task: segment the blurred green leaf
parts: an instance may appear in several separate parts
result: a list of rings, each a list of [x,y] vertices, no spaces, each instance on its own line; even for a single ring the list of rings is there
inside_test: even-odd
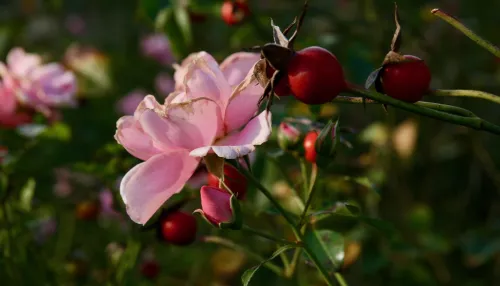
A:
[[[181,27],[178,20],[178,16],[176,16],[177,9],[167,8],[159,14],[160,19],[157,18],[156,25],[164,24],[162,28],[158,26],[156,28],[165,32],[168,37],[172,51],[175,55],[179,59],[183,58],[188,55],[189,51],[187,41],[185,37],[184,33],[188,33],[185,22],[183,23],[184,27]],[[179,17],[184,20],[184,15]],[[189,29],[189,35],[190,33],[190,27]]]
[[[242,284],[246,286],[248,285],[253,276],[260,267],[266,263],[272,260],[285,251],[296,247],[297,246],[289,245],[285,245],[276,250],[269,258],[263,261],[259,264],[245,271],[242,276]]]
[[[69,141],[71,138],[71,131],[70,127],[66,124],[61,122],[57,122],[48,128],[42,133],[40,135],[41,138],[56,139],[62,141]]]
[[[0,198],[4,198],[5,194],[6,196],[8,185],[8,177],[6,173],[2,172],[0,174]]]
[[[329,269],[333,271],[338,271],[342,266],[344,258],[345,253],[344,252],[345,243],[344,238],[341,234],[330,230],[317,230],[309,225],[305,234],[303,243],[307,244],[310,248],[312,253],[317,257],[324,268]]]
[[[345,232],[350,230],[356,226],[359,222],[359,217],[360,211],[358,207],[350,204],[344,203],[337,203],[335,207],[330,210],[320,211],[315,213],[311,215],[312,222],[316,228],[321,229],[330,229],[339,232]]]
[[[36,185],[36,181],[32,178],[30,178],[25,184],[21,190],[20,195],[20,199],[19,204],[20,202],[20,208],[26,211],[30,211],[31,209],[31,205]]]
[[[179,7],[175,8],[175,14],[176,21],[179,27],[183,37],[185,44],[189,47],[191,46],[193,41],[191,27],[191,23],[189,15],[185,7]]]
[[[390,223],[386,221],[377,218],[363,217],[365,216],[361,217],[362,222],[378,230],[386,235],[390,238],[394,237],[397,233],[397,231],[395,227]]]
[[[138,241],[129,238],[126,248],[124,252],[121,256],[116,272],[116,279],[121,285],[125,276],[125,275],[129,270],[133,268],[136,263],[138,255],[140,251],[141,245]]]

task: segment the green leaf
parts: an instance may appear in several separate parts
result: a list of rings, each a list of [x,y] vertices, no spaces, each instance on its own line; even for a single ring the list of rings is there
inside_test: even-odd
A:
[[[217,155],[213,154],[209,154],[203,158],[206,165],[208,172],[214,175],[219,178],[223,178],[224,172],[224,158],[218,157]]]
[[[245,271],[242,276],[242,280],[243,286],[247,286],[255,273],[261,266],[277,257],[279,255],[283,252],[292,248],[298,247],[296,246],[291,245],[287,245],[281,247],[274,252],[271,256],[271,257],[263,261],[259,264]]]
[[[71,138],[71,131],[70,127],[66,124],[59,122],[54,124],[51,127],[46,129],[40,136],[40,137],[50,139],[54,139],[62,141],[69,141]]]
[[[177,58],[184,58],[189,52],[187,43],[189,42],[190,38],[186,39],[185,36],[185,32],[191,34],[190,25],[189,28],[189,33],[185,22],[183,27],[179,24],[178,17],[184,21],[184,16],[176,16],[177,9],[167,8],[158,15],[159,19],[156,20],[156,29],[165,32],[169,39],[170,45],[173,52]],[[159,25],[163,24],[163,26]]]
[[[303,243],[308,245],[310,251],[309,255],[314,255],[324,268],[334,271],[338,271],[342,266],[344,258],[344,239],[342,235],[336,232],[329,230],[316,230],[309,225],[306,231],[304,238]]]
[[[148,19],[153,20],[157,16],[160,11],[166,8],[171,6],[171,1],[169,0],[141,0],[140,3],[140,8],[143,13]]]
[[[311,220],[315,227],[319,229],[325,228],[326,229],[330,229],[339,232],[345,232],[350,230],[356,226],[360,221],[360,216],[359,218],[360,211],[358,207],[350,204],[344,203],[337,203],[335,207],[331,210],[317,212],[311,215],[312,219]]]
[[[36,183],[34,179],[30,178],[23,187],[20,194],[20,208],[26,211],[30,211],[31,209],[31,205],[34,194]]]

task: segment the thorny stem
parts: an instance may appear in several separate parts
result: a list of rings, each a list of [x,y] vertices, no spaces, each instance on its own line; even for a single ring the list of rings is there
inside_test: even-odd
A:
[[[253,259],[260,262],[265,260],[265,258],[227,239],[217,236],[207,236],[202,238],[203,243],[204,242],[217,244],[244,253]],[[266,267],[277,274],[277,275],[281,276],[283,275],[283,271],[279,266],[269,261],[262,266]]]
[[[295,235],[299,241],[303,241],[303,236],[299,228],[295,223],[294,220],[274,198],[273,198],[271,193],[249,172],[245,168],[240,168],[240,172],[242,172],[273,204],[276,209],[278,210],[288,223],[292,229]],[[327,285],[332,286],[334,285],[334,283],[328,269],[324,267],[319,259],[312,250],[310,246],[306,243],[302,245],[302,246],[323,276]],[[334,276],[338,279],[340,274]],[[343,279],[339,280],[340,285]]]
[[[500,58],[500,48],[499,48],[488,41],[482,38],[475,33],[467,27],[461,23],[455,18],[439,9],[432,9],[431,13],[445,21],[461,32],[482,47],[490,52],[495,56]]]
[[[289,241],[288,240],[275,237],[273,235],[257,230],[245,225],[244,224],[241,230],[252,234],[258,236],[262,237],[275,242],[279,244],[291,245],[300,246],[300,243]]]
[[[500,104],[500,96],[499,96],[489,93],[481,91],[473,90],[444,90],[436,89],[438,90],[434,90],[430,91],[428,95],[433,96],[438,96],[459,97],[465,97],[478,98],[491,101]]]
[[[316,188],[314,187],[315,185],[316,180],[318,171],[317,165],[313,163],[311,175],[309,183],[309,186],[307,194],[307,200],[299,221],[299,227],[303,225],[308,210],[312,202],[315,192]]]
[[[432,109],[449,113],[466,117],[477,117],[473,113],[468,110],[458,107],[450,105],[436,103],[430,102],[420,101],[416,103],[416,105]],[[334,99],[334,101],[332,102],[350,103],[360,104],[363,103],[363,98],[359,97],[339,96]],[[379,104],[381,103],[373,100],[365,100],[365,104]]]
[[[348,91],[353,94],[366,97],[384,104],[389,105],[411,112],[432,118],[447,122],[472,128],[478,130],[483,130],[495,134],[500,135],[500,127],[492,123],[478,117],[465,117],[447,113],[408,103],[392,98],[386,95],[371,91],[353,85],[349,85]]]

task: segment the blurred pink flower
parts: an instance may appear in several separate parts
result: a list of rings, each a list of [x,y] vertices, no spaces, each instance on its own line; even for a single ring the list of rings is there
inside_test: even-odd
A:
[[[18,105],[16,97],[13,90],[7,87],[0,81],[0,126],[7,128],[14,128],[20,125],[32,122],[32,115],[27,112],[22,112],[18,111]]]
[[[74,74],[70,71],[64,69],[62,65],[55,63],[42,64],[41,58],[39,55],[27,53],[21,48],[14,48],[8,53],[6,63],[0,63],[0,74],[3,79],[3,87],[14,94],[17,101],[23,105],[30,107],[47,115],[50,114],[50,107],[75,105],[76,81]]]
[[[156,90],[161,96],[166,97],[175,90],[175,82],[171,76],[169,74],[165,73],[160,73],[156,76],[155,81],[155,86]]]
[[[208,186],[202,186],[200,192],[202,209],[196,211],[203,215],[208,221],[217,226],[221,223],[226,223],[231,222],[233,215],[230,202],[231,196],[229,193],[219,188]]]
[[[71,181],[70,183],[71,172],[67,169],[63,168],[59,168],[54,170],[56,179],[56,182],[53,188],[54,193],[56,196],[61,198],[69,196],[71,194],[72,190]]]
[[[168,65],[172,64],[175,60],[172,54],[169,41],[165,35],[161,33],[154,33],[156,34],[151,34],[144,37],[141,41],[141,49],[144,56],[154,59],[163,65]]]
[[[271,114],[265,111],[254,117],[258,110],[257,103],[263,92],[263,88],[256,84],[235,88],[245,77],[260,58],[259,54],[243,53],[233,54],[219,66],[212,56],[205,52],[200,52],[193,56],[185,74],[183,91],[179,91],[170,95],[163,105],[158,103],[153,96],[147,96],[138,107],[133,116],[124,116],[118,120],[115,138],[122,145],[134,156],[145,161],[137,165],[126,174],[121,182],[120,192],[128,213],[132,220],[141,224],[145,224],[161,205],[173,195],[181,190],[196,169],[202,157],[212,152],[221,157],[234,160],[255,150],[255,146],[266,142],[271,132]]]
[[[108,189],[103,189],[99,194],[100,206],[101,214],[110,217],[119,217],[120,213],[116,211],[113,207],[113,202],[114,200],[112,192]]]
[[[136,89],[128,94],[117,102],[117,111],[122,114],[127,115],[132,115],[138,106],[145,97],[147,95],[145,91],[140,89]]]

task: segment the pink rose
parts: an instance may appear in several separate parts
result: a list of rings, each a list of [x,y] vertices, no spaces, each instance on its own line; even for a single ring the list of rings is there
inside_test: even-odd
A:
[[[134,156],[145,161],[132,168],[124,177],[120,186],[121,195],[131,219],[140,224],[145,224],[149,219],[171,196],[180,191],[195,171],[202,157],[211,152],[222,158],[234,159],[250,153],[255,150],[255,146],[266,142],[271,133],[271,114],[265,111],[255,116],[259,109],[257,103],[264,90],[257,84],[250,84],[245,88],[237,86],[249,73],[253,66],[260,58],[259,54],[237,53],[230,56],[219,66],[212,56],[204,51],[191,56],[192,62],[188,65],[183,79],[184,85],[181,90],[170,95],[163,104],[158,103],[153,96],[146,96],[136,110],[133,116],[124,116],[118,120],[115,138],[122,145]]]
[[[42,64],[40,56],[33,54],[26,53],[22,48],[13,48],[7,56],[6,64],[0,63],[0,74],[3,79],[3,86],[13,92],[17,100],[22,104],[42,112],[46,114],[50,114],[50,108],[53,107],[75,104],[76,82],[75,76],[72,72],[65,69],[62,65],[55,63]]]

